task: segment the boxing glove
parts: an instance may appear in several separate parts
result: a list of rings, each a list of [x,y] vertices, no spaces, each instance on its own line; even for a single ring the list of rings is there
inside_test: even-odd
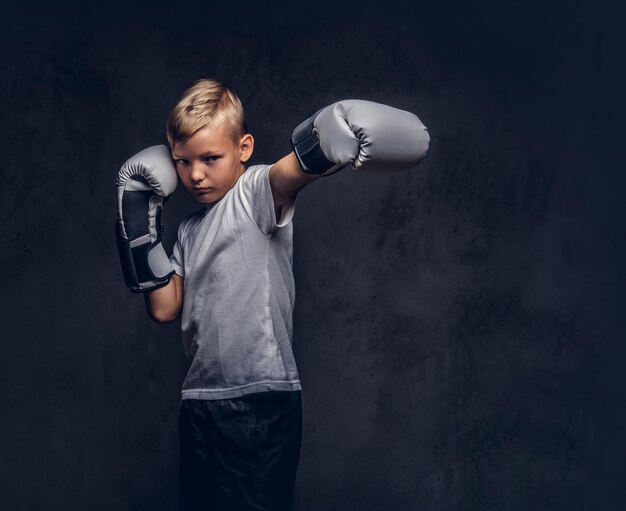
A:
[[[409,112],[378,103],[362,100],[350,99],[340,101],[319,110],[295,129],[292,134],[291,143],[303,171],[312,174],[327,176],[349,165],[354,169],[376,172],[384,172],[408,170],[416,166],[427,154],[430,138],[427,129],[417,116]]]
[[[161,218],[162,207],[169,195],[173,193],[177,184],[177,174],[168,148],[162,144],[144,149],[126,161],[119,171],[116,183],[117,187],[117,204],[116,239],[125,283],[133,293],[141,293],[161,287],[167,284],[174,272],[161,241],[163,229]]]

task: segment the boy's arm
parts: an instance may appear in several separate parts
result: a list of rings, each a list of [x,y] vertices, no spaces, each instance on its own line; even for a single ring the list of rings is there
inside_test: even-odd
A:
[[[178,179],[169,149],[163,145],[146,148],[127,160],[120,170],[117,177],[118,218],[116,224],[116,235],[120,259],[125,282],[133,293],[144,293],[147,311],[150,318],[159,323],[174,321],[179,315],[182,308],[183,298],[183,278],[177,275],[161,243],[162,230],[161,213],[168,196],[174,192]]]
[[[295,198],[298,192],[309,183],[320,178],[322,176],[308,174],[302,171],[295,153],[293,151],[272,165],[269,171],[269,178],[274,200],[274,205],[277,210],[282,206]]]
[[[304,186],[324,175],[329,175],[349,165],[354,169],[376,172],[404,171],[415,167],[427,155],[430,139],[427,128],[415,114],[385,105],[363,100],[343,100],[321,109],[294,129],[291,140],[294,151],[277,162],[270,168],[269,175],[276,211],[283,205],[293,199]]]
[[[147,312],[150,318],[159,323],[165,323],[173,321],[178,317],[182,308],[183,300],[184,279],[181,276],[174,274],[167,285],[144,293]]]

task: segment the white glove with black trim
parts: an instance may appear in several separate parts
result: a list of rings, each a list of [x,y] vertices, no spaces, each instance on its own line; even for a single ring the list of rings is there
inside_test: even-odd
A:
[[[427,129],[416,115],[393,107],[365,100],[348,99],[337,102],[320,110],[297,127],[293,132],[291,142],[303,172],[327,176],[349,165],[354,169],[376,172],[404,171],[414,167],[427,155],[430,139]]]
[[[164,203],[177,186],[177,174],[168,148],[162,144],[146,148],[126,161],[120,170],[117,179],[117,195],[118,217],[116,223],[116,236],[121,265],[126,285],[136,294],[159,288],[167,284],[174,272],[161,242],[163,227],[161,221],[161,214]]]

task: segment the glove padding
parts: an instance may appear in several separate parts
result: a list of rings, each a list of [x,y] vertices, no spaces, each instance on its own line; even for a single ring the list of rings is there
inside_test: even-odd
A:
[[[132,292],[139,293],[159,288],[167,284],[174,272],[161,242],[163,227],[161,221],[161,213],[163,205],[169,195],[174,192],[177,184],[177,174],[168,148],[164,144],[147,148],[127,160],[121,168],[116,181],[117,193],[118,217],[116,223],[116,236],[121,265],[125,282]]]
[[[351,99],[337,102],[320,110],[297,127],[293,132],[291,142],[303,172],[327,176],[349,165],[354,169],[376,172],[387,172],[408,170],[416,166],[427,154],[430,138],[426,127],[415,114],[370,101]]]

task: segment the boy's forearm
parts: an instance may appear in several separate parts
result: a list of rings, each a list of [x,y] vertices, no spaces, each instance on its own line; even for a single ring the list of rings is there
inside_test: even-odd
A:
[[[293,151],[272,165],[269,175],[275,206],[279,207],[294,199],[300,190],[310,183],[320,178],[320,176],[308,174],[302,171],[299,163]]]
[[[182,308],[183,292],[182,278],[178,275],[174,275],[166,286],[150,291],[144,293],[146,308],[148,314],[151,319],[159,323],[165,323],[173,321],[178,317]]]

